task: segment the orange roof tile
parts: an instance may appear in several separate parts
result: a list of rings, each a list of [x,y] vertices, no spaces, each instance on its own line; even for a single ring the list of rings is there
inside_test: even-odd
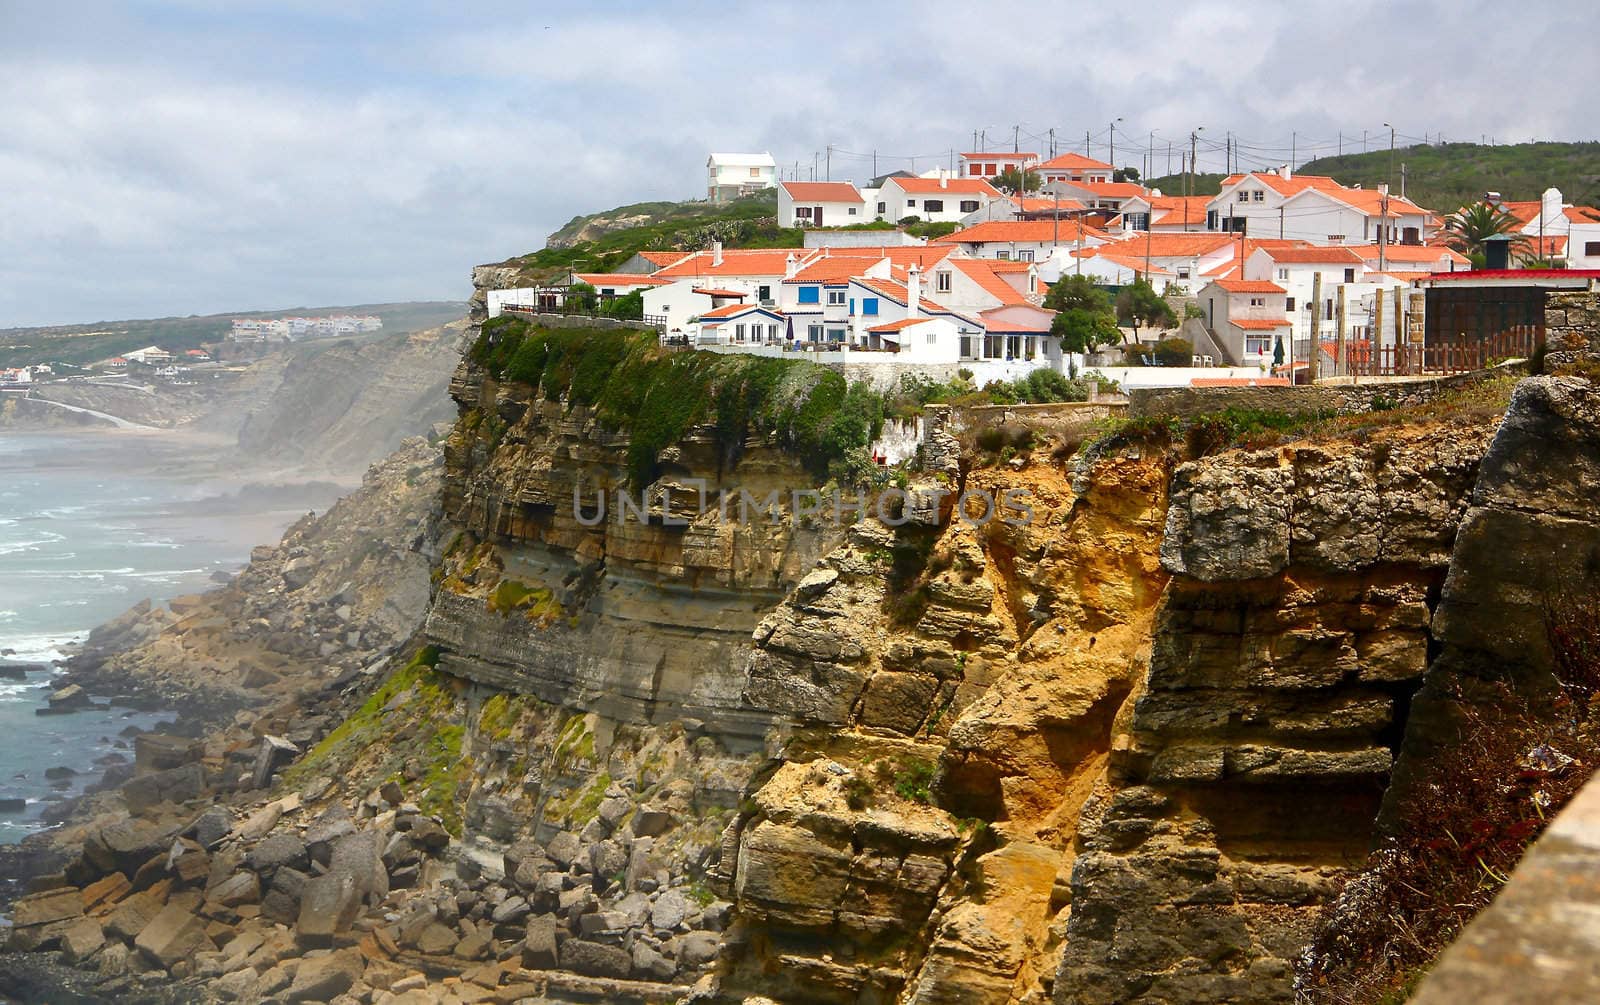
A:
[[[659,267],[671,265],[687,257],[692,253],[678,250],[671,251],[638,251],[639,256],[649,262]]]
[[[990,265],[988,261],[980,259],[950,259],[948,263],[965,275],[987,294],[999,301],[1002,306],[1027,302],[1023,294],[1002,279]]]
[[[1223,279],[1215,281],[1217,285],[1231,293],[1286,293],[1285,289],[1270,281],[1256,281]]]
[[[1388,245],[1383,252],[1386,262],[1429,263],[1443,264],[1453,261],[1458,264],[1468,264],[1467,258],[1453,249],[1438,246],[1424,245]],[[1378,245],[1351,245],[1346,247],[1364,260],[1375,261],[1379,258],[1380,252]]]
[[[1235,235],[1210,233],[1159,233],[1141,232],[1121,242],[1127,253],[1142,256],[1148,251],[1150,257],[1195,257],[1214,252],[1236,242]]]
[[[1034,152],[969,152],[959,154],[960,157],[967,159],[983,159],[1001,161],[1015,161],[1023,159],[1038,160],[1039,155]]]
[[[724,250],[722,265],[713,265],[713,253],[708,251],[699,252],[673,265],[658,270],[654,275],[666,279],[712,276],[781,276],[785,275],[787,255],[795,254],[804,262],[811,253],[798,249]]]
[[[1324,247],[1313,246],[1309,247],[1264,248],[1268,256],[1274,262],[1317,264],[1347,264],[1358,263],[1363,260],[1347,247]]]
[[[798,270],[793,278],[784,280],[785,283],[843,283],[856,276],[862,274],[879,260],[866,256],[820,257]]]
[[[702,319],[725,319],[743,313],[754,311],[764,311],[777,315],[781,312],[751,304],[731,304],[704,312],[698,316]]]
[[[1582,223],[1595,222],[1600,222],[1600,209],[1588,206],[1572,206],[1563,208],[1563,213],[1569,221]]]
[[[868,332],[895,332],[914,325],[928,322],[932,319],[922,317],[912,317],[867,328]]]
[[[835,183],[829,182],[784,182],[780,184],[792,199],[804,202],[863,202],[863,197],[853,184],[846,182]]]
[[[1215,378],[1197,377],[1190,380],[1190,385],[1196,387],[1240,387],[1263,386],[1291,386],[1291,381],[1286,377],[1221,377]]]
[[[575,274],[577,279],[592,286],[652,286],[669,284],[672,280],[659,278],[655,275],[631,274]]]
[[[943,192],[955,194],[982,194],[997,198],[1002,194],[987,181],[980,178],[952,178],[948,179],[893,177],[886,181],[885,185],[894,184],[908,194],[937,194]]]
[[[692,292],[698,294],[706,295],[715,298],[723,298],[730,297],[743,298],[751,295],[745,292],[739,291],[715,288],[694,288]]]
[[[1054,220],[986,221],[952,233],[939,240],[946,243],[979,243],[1004,242],[1047,243],[1057,239],[1065,242],[1078,240],[1080,230],[1083,236],[1107,240],[1108,235],[1077,220],[1064,219],[1058,222]]]
[[[1113,166],[1109,163],[1098,161],[1086,156],[1068,152],[1045,161],[1038,166],[1039,170],[1092,170],[1113,171]]]
[[[1286,319],[1247,319],[1230,319],[1229,323],[1239,328],[1247,330],[1271,330],[1286,327],[1292,327],[1292,322]]]
[[[1069,182],[1065,183],[1103,198],[1125,198],[1142,197],[1146,191],[1141,185],[1125,182]]]
[[[887,280],[857,277],[853,281],[867,289],[905,305],[909,297],[909,291],[906,285],[892,280]],[[949,309],[925,296],[919,296],[919,309],[934,312],[952,313]]]

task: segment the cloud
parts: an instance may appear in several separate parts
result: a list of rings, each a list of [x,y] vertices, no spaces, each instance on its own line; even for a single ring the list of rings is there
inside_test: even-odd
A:
[[[1573,65],[1556,4],[1523,2],[1514,29],[1485,35],[1504,10],[1485,1],[1452,5],[1448,22],[1431,2],[1349,3],[1334,17],[1308,17],[1299,6],[1204,1],[1119,8],[925,0],[912,11],[864,19],[856,2],[713,9],[693,3],[617,3],[570,9],[488,1],[466,13],[448,4],[242,4],[195,1],[0,10],[0,124],[0,326],[389,299],[466,298],[470,266],[533,250],[570,216],[633,201],[696,196],[709,149],[769,149],[788,170],[831,163],[832,177],[864,180],[873,171],[945,162],[983,129],[990,146],[1046,149],[1053,128],[1058,149],[1104,149],[1115,118],[1118,161],[1138,163],[1155,130],[1156,166],[1199,125],[1202,167],[1221,167],[1226,134],[1242,137],[1241,156],[1269,164],[1287,159],[1291,138],[1301,159],[1368,131],[1375,148],[1385,120],[1407,137],[1579,138],[1592,127],[1581,94],[1558,88],[1531,99],[1529,68]],[[83,24],[94,23],[96,45],[84,44]]]

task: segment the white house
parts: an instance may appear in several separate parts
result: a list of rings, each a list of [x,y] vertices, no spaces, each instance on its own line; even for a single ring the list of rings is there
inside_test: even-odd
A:
[[[770,153],[713,153],[707,159],[707,185],[708,199],[715,203],[725,202],[776,186],[776,162]]]
[[[152,345],[141,349],[128,352],[122,354],[123,358],[131,362],[137,362],[153,366],[158,366],[171,363],[175,358],[173,354],[156,346]]]
[[[976,178],[993,178],[1010,170],[1033,169],[1039,162],[1039,154],[1032,152],[970,152],[959,154],[960,164],[959,173],[964,176]]]
[[[738,346],[781,345],[788,331],[788,321],[781,312],[760,305],[736,303],[712,309],[700,315],[698,333],[695,340],[697,345],[731,345]]]
[[[1126,182],[1077,182],[1057,181],[1048,183],[1043,190],[1048,193],[1058,193],[1065,199],[1072,199],[1082,203],[1088,209],[1101,212],[1109,216],[1122,213],[1125,202],[1145,196],[1147,191],[1138,184]]]
[[[1114,170],[1112,165],[1083,155],[1067,152],[1042,162],[1037,168],[1045,184],[1057,182],[1084,183],[1108,183],[1112,181]]]
[[[986,180],[971,178],[940,178],[889,177],[878,191],[872,215],[876,219],[898,221],[907,217],[915,217],[928,222],[959,222],[963,217],[982,210],[990,200],[1001,198],[1002,194]]]
[[[1287,339],[1292,326],[1286,312],[1286,290],[1272,282],[1235,279],[1210,282],[1198,292],[1198,301],[1205,314],[1206,323],[1217,343],[1238,366],[1272,362],[1275,344],[1280,337]],[[1285,344],[1285,362],[1291,346]]]
[[[801,265],[820,252],[791,249],[770,249],[724,250],[717,244],[709,251],[697,252],[654,272],[651,277],[668,283],[646,288],[642,297],[644,314],[664,318],[667,332],[685,329],[691,319],[726,303],[734,295],[744,295],[752,302],[765,306],[776,306],[778,285]]]
[[[778,202],[777,219],[780,226],[815,227],[840,226],[867,221],[865,198],[852,183],[844,182],[782,182],[778,187]]]
[[[1246,233],[1253,237],[1302,240],[1321,245],[1376,243],[1382,230],[1389,244],[1422,244],[1435,230],[1432,214],[1408,201],[1380,190],[1348,188],[1325,176],[1295,175],[1287,165],[1277,170],[1230,176],[1223,181],[1220,192],[1207,202],[1207,230]]]

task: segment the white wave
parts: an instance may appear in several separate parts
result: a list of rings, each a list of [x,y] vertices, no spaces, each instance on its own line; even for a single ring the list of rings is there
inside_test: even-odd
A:
[[[0,650],[15,650],[12,654],[0,658],[18,662],[48,662],[66,658],[60,647],[81,641],[86,633],[81,631],[75,632],[19,635],[9,636],[0,634]]]

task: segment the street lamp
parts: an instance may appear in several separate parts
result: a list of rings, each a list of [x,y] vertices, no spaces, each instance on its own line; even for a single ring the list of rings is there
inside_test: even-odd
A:
[[[1109,125],[1110,134],[1108,159],[1109,159],[1114,173],[1116,169],[1114,150],[1115,129],[1116,123],[1123,121],[1123,117],[1119,117],[1112,121]]]
[[[1396,133],[1395,128],[1389,123],[1385,122],[1383,125],[1391,130],[1391,137],[1390,152],[1388,176],[1387,180],[1389,185],[1393,185],[1395,145],[1395,137]]]

